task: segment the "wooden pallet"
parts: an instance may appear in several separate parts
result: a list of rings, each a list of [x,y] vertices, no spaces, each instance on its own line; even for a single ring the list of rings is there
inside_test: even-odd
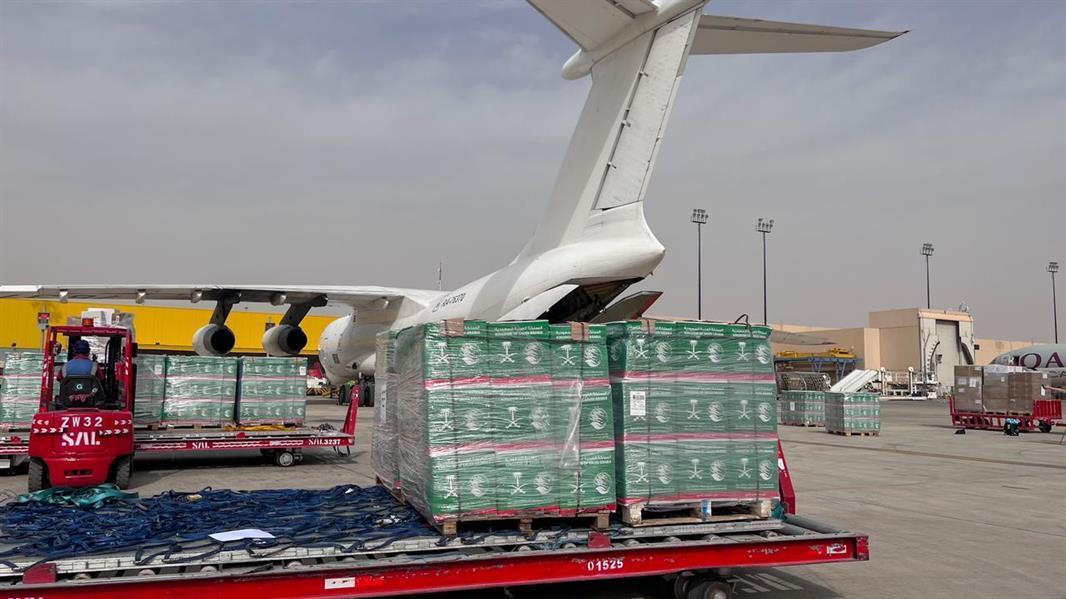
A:
[[[825,426],[824,423],[812,423],[792,422],[787,423],[782,423],[780,424],[788,426],[807,427],[821,427]]]
[[[772,500],[758,500],[745,502],[727,501],[712,501],[709,515],[704,513],[702,502],[669,504],[649,504],[643,503],[620,506],[621,520],[629,526],[655,526],[753,520],[769,519],[772,513]]]
[[[509,524],[523,534],[533,533],[537,528],[534,524],[538,521],[548,526],[557,525],[563,523],[573,523],[577,526],[591,528],[597,530],[604,530],[608,528],[611,512],[607,511],[561,516],[557,513],[548,512],[527,514],[519,517],[503,518],[492,516],[476,516],[438,522],[429,522],[444,536],[456,536],[460,529],[469,530],[476,527],[490,525],[494,528],[499,529],[505,527]]]
[[[224,428],[222,424],[186,424],[182,425],[166,424],[161,424],[157,425],[151,425],[149,430],[156,430],[160,431],[167,430],[216,430]],[[151,428],[151,426],[155,426],[155,428]]]
[[[827,430],[828,433],[843,436],[849,437],[854,436],[879,436],[879,431],[835,431]]]

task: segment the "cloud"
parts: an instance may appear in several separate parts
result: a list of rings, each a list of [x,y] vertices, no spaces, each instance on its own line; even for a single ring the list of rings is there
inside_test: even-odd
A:
[[[510,261],[532,230],[546,201],[589,82],[563,82],[558,70],[575,47],[524,3],[234,3],[0,4],[0,280],[7,282],[273,282],[433,286],[437,259],[445,260],[445,284],[459,285]],[[933,300],[940,306],[972,305],[980,336],[1049,338],[1045,264],[1062,251],[1066,150],[1066,9],[1054,5],[988,4],[962,15],[949,3],[920,4],[714,3],[714,13],[914,31],[878,48],[845,55],[692,57],[649,193],[648,220],[668,249],[668,258],[644,286],[667,290],[659,311],[694,315],[694,235],[687,217],[693,206],[712,212],[705,234],[705,313],[723,318],[761,311],[761,252],[753,221],[760,215],[778,219],[770,240],[770,319],[837,326],[864,325],[867,310],[915,305],[924,299],[920,243],[935,241]],[[78,247],[89,247],[104,269],[84,267]]]

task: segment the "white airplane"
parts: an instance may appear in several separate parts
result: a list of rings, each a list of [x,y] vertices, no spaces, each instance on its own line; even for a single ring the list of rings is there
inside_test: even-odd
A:
[[[1031,346],[1001,354],[992,360],[992,364],[1015,365],[1048,373],[1050,386],[1066,390],[1066,344],[1046,344]]]
[[[650,230],[644,218],[643,201],[687,59],[690,55],[793,52],[838,52],[862,49],[890,40],[904,33],[806,25],[701,14],[708,0],[529,0],[530,4],[581,48],[562,67],[563,78],[576,79],[591,75],[592,86],[556,180],[545,213],[532,238],[509,265],[452,291],[363,286],[209,285],[0,285],[0,297],[19,297],[97,300],[180,300],[216,302],[210,322],[194,334],[193,345],[200,355],[225,355],[236,341],[225,320],[234,303],[261,302],[289,306],[280,324],[266,332],[261,343],[269,355],[295,355],[306,345],[307,336],[298,325],[311,308],[332,304],[348,305],[352,313],[329,324],[319,342],[319,358],[332,383],[373,374],[375,337],[378,332],[446,318],[477,318],[492,321],[546,318],[554,322],[638,317],[659,295],[654,292],[637,293],[605,309],[626,287],[647,277],[664,257],[665,249]]]

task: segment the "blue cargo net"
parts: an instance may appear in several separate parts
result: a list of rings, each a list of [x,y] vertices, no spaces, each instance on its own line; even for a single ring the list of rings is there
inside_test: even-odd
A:
[[[133,553],[137,566],[159,560],[167,564],[180,564],[204,559],[223,552],[244,550],[257,557],[266,557],[293,547],[330,548],[343,552],[380,551],[397,540],[438,535],[417,512],[397,502],[384,488],[343,485],[325,490],[275,490],[241,491],[204,489],[195,493],[171,491],[146,499],[109,498],[93,509],[39,502],[11,503],[0,507],[0,563],[18,572],[39,563],[67,558],[124,552]],[[248,528],[258,529],[273,534],[274,539],[245,539],[222,542],[210,538],[209,534]],[[33,565],[21,567],[12,560],[37,559]]]

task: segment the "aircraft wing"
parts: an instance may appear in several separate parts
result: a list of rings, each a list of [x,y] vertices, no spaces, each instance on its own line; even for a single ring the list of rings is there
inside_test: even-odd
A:
[[[692,54],[738,54],[804,52],[843,52],[867,48],[895,38],[905,33],[780,22],[755,19],[728,17],[713,15],[702,15],[699,20],[697,32],[693,41]]]
[[[70,285],[66,286],[34,285],[0,285],[0,298],[36,298],[54,300],[128,300],[139,301],[164,300],[197,302],[203,300],[211,301],[233,296],[238,302],[267,303],[274,305],[309,303],[315,305],[333,304],[360,307],[403,299],[425,306],[441,295],[441,291],[370,286],[245,285]]]
[[[533,7],[583,49],[590,50],[600,45],[628,24],[638,15],[656,10],[656,5],[650,0],[528,0]]]

